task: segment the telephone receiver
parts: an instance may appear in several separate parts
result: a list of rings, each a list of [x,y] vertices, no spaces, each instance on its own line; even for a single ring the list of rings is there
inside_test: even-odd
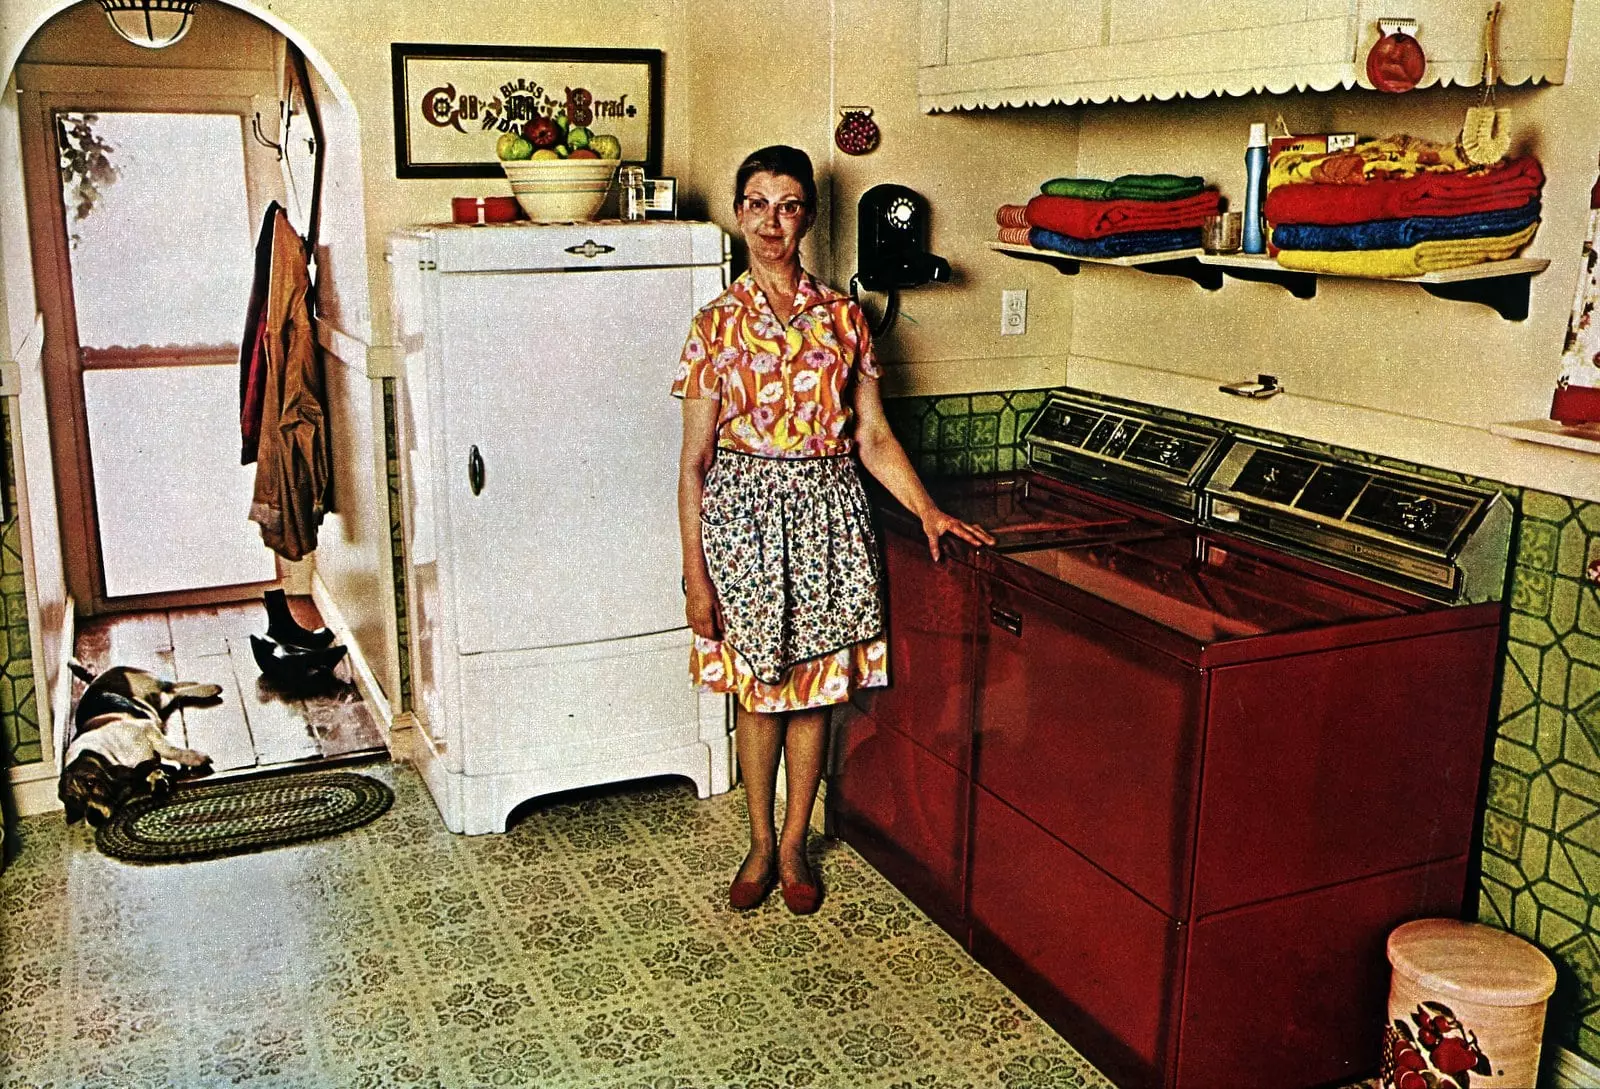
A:
[[[858,204],[858,270],[855,278],[861,287],[878,292],[890,292],[931,282],[950,282],[952,269],[945,259],[927,252],[929,206],[925,198],[909,188],[894,184],[880,184],[864,192]]]

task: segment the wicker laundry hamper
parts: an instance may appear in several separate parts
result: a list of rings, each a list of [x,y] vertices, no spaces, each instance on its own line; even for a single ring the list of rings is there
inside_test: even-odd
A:
[[[1547,1002],[1556,984],[1556,971],[1545,954],[1519,937],[1488,926],[1446,919],[1424,919],[1404,924],[1391,932],[1386,946],[1392,974],[1380,1080],[1383,1089],[1529,1089],[1536,1085]]]

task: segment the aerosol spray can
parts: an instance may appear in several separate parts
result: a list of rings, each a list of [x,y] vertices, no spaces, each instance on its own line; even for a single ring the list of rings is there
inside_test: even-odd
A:
[[[1249,254],[1265,254],[1267,246],[1262,214],[1266,191],[1268,167],[1268,145],[1266,123],[1251,123],[1245,159],[1247,177],[1243,211],[1242,252]]]

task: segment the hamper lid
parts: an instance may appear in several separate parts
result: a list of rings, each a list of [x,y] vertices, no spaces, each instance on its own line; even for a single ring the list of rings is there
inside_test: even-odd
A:
[[[1447,919],[1421,919],[1401,925],[1391,932],[1387,942],[1388,959],[1395,970],[1441,996],[1491,1006],[1523,1006],[1546,1001],[1556,985],[1556,970],[1548,958],[1532,944],[1508,932],[1480,924]]]

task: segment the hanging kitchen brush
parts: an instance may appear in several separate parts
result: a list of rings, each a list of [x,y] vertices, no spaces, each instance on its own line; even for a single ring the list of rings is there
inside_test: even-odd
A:
[[[1511,109],[1495,105],[1495,87],[1498,77],[1498,24],[1503,4],[1497,1],[1487,15],[1483,35],[1483,88],[1479,105],[1467,109],[1459,141],[1463,153],[1469,161],[1479,164],[1490,164],[1501,161],[1510,147]]]

